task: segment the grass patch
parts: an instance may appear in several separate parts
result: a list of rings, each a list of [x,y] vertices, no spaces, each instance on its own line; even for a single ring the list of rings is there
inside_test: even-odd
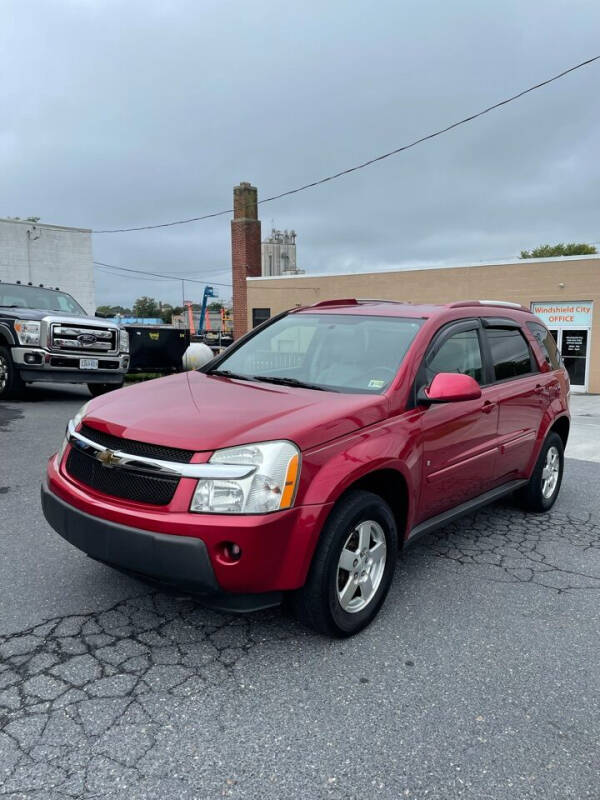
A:
[[[150,380],[164,376],[163,373],[127,373],[124,378],[125,382],[139,382],[143,381]]]

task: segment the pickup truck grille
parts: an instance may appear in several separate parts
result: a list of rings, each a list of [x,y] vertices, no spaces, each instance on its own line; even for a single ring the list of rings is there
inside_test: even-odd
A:
[[[118,329],[90,325],[82,326],[63,323],[53,323],[50,327],[48,346],[51,350],[60,351],[84,351],[90,353],[118,353]]]
[[[172,499],[179,483],[179,476],[159,476],[138,472],[122,467],[106,467],[96,458],[83,452],[76,447],[72,447],[66,462],[66,471],[76,480],[103,494],[128,500],[155,505],[167,505]]]

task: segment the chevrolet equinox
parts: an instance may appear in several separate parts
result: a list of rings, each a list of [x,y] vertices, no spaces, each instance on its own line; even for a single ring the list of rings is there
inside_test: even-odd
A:
[[[89,401],[69,423],[62,447],[50,460],[41,496],[46,519],[60,535],[95,559],[125,571],[192,592],[214,607],[240,611],[258,609],[287,600],[301,621],[326,634],[346,637],[367,626],[382,606],[393,577],[398,551],[425,533],[512,492],[528,511],[546,512],[557,499],[563,472],[563,454],[569,431],[569,381],[551,334],[531,311],[510,302],[474,301],[432,306],[385,301],[345,299],[290,310],[258,326],[201,369],[118,390]]]

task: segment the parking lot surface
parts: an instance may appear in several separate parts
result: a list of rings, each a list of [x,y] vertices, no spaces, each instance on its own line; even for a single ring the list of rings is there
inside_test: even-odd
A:
[[[278,609],[239,618],[206,610],[187,597],[159,592],[94,562],[61,540],[44,522],[38,499],[45,460],[59,445],[67,420],[89,396],[83,388],[32,387],[21,402],[0,405],[0,798],[153,798],[278,798],[471,798],[475,799],[600,798],[600,700],[600,463],[569,457],[561,496],[551,514],[530,517],[505,501],[423,539],[401,558],[387,603],[372,626],[354,639],[334,642],[307,632]],[[585,444],[599,433],[590,423]]]

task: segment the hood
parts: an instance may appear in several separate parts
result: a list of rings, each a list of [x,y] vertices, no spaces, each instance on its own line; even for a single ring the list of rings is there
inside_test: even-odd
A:
[[[102,324],[105,322],[94,318],[83,316],[78,316],[64,312],[52,310],[45,310],[25,308],[12,308],[0,307],[0,317],[36,321],[40,321],[46,317],[54,317],[61,320],[95,325]],[[113,327],[114,323],[106,323]]]
[[[303,451],[383,419],[387,410],[387,399],[382,395],[345,394],[237,380],[193,371],[159,379],[112,392],[91,401],[85,421],[113,435],[167,446],[204,451],[248,443],[279,439],[292,439]]]
[[[22,308],[14,308],[0,307],[0,317],[14,319],[22,319],[26,320],[39,321],[49,314],[54,312],[44,311],[36,309]]]

